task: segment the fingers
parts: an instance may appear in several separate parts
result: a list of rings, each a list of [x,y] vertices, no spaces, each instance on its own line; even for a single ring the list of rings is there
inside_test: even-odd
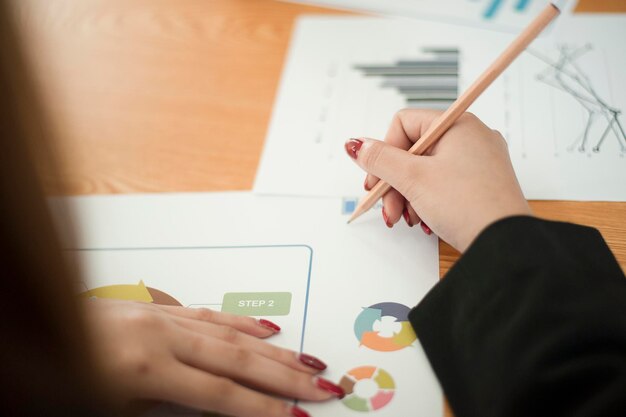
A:
[[[261,355],[281,363],[296,370],[309,373],[314,374],[326,369],[326,364],[320,360],[310,355],[302,354],[275,346],[248,334],[239,331],[233,327],[183,318],[177,318],[176,323],[189,330],[246,348]]]
[[[173,306],[155,305],[160,309],[174,315],[200,321],[233,327],[238,330],[256,337],[265,338],[271,336],[280,331],[280,327],[271,321],[263,319],[257,320],[251,317],[234,315],[234,314],[220,312],[204,308],[190,308]]]
[[[382,216],[387,226],[392,228],[402,217],[410,227],[421,223],[421,219],[406,200],[412,201],[415,196],[415,182],[418,178],[419,158],[415,157],[406,152],[396,152],[385,146],[391,146],[401,150],[408,150],[428,129],[441,115],[442,111],[428,110],[405,109],[396,113],[385,137],[384,144],[370,139],[352,139],[346,142],[346,149],[348,153],[367,173],[364,184],[365,191],[370,191],[381,178],[387,182],[394,188],[383,197],[383,207]],[[422,227],[425,233],[430,234],[430,228]]]
[[[247,386],[261,390],[274,393],[285,397],[316,401],[326,400],[333,397],[343,397],[343,390],[330,382],[306,372],[298,371],[284,364],[261,355],[247,348],[193,332],[188,332],[175,348],[175,354],[178,359],[186,364],[216,375],[235,380]]]
[[[413,227],[415,225],[420,224],[421,220],[419,216],[415,211],[409,202],[405,202],[405,207],[403,213],[403,217],[405,221],[409,227]]]
[[[396,189],[392,189],[383,196],[383,219],[386,225],[390,228],[399,221],[402,217],[405,205],[405,199]]]
[[[363,186],[365,191],[369,192],[376,184],[379,180],[379,178],[374,176],[375,175],[367,174],[366,175],[365,181]]]
[[[349,155],[359,166],[367,172],[375,176],[384,180],[410,200],[414,182],[419,176],[419,168],[418,157],[386,143],[371,139],[351,139],[345,143],[346,150]]]
[[[295,408],[281,400],[273,398],[242,386],[229,379],[212,375],[191,367],[179,364],[171,369],[167,379],[167,386],[159,397],[171,402],[198,409],[212,411],[237,417],[257,417],[261,409],[264,416],[277,417],[308,416],[301,409]]]
[[[415,126],[409,127],[407,117],[417,110],[404,109],[397,112],[394,116],[385,136],[385,142],[391,145],[407,151],[421,135],[421,128],[417,126],[418,130],[417,131],[418,135],[412,134],[409,137],[409,133],[415,133]]]
[[[433,233],[430,228],[423,223],[419,215],[415,211],[409,202],[400,194],[396,190],[392,189],[383,197],[384,206],[382,211],[383,219],[387,226],[390,228],[403,218],[409,228],[419,224],[424,232],[429,235]]]
[[[389,183],[392,187],[383,197],[382,217],[387,227],[391,228],[403,217],[409,227],[420,224],[423,231],[429,235],[433,233],[422,221],[409,202],[420,194],[419,185],[420,171],[428,164],[428,160],[420,160],[421,157],[413,155],[384,143],[370,139],[352,139],[346,143],[346,150],[365,171],[377,173],[379,177]]]
[[[443,113],[443,111],[422,109],[403,109],[396,113],[389,128],[385,138],[385,142],[402,149],[408,150],[428,129],[432,123],[436,121]]]
[[[435,110],[403,109],[396,113],[385,136],[384,142],[403,150],[408,150],[422,135],[428,128],[443,112]],[[369,191],[378,182],[379,177],[371,173],[368,173],[365,180],[364,187],[365,191]]]

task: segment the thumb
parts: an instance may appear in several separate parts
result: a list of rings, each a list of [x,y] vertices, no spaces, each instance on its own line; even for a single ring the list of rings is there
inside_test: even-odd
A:
[[[348,154],[362,169],[388,183],[406,197],[410,196],[418,175],[419,164],[416,156],[406,151],[378,140],[363,138],[357,139],[350,139],[345,143],[345,147]]]

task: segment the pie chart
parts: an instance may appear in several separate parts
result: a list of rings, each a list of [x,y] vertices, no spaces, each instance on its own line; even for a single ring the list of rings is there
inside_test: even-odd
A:
[[[342,378],[339,384],[346,394],[342,402],[345,406],[354,411],[367,412],[378,410],[388,405],[394,396],[395,388],[395,384],[393,379],[389,373],[382,369],[374,366],[362,366],[348,371]]]
[[[371,349],[378,351],[388,352],[400,350],[412,344],[417,338],[408,319],[410,308],[402,304],[390,302],[385,302],[366,307],[357,317],[354,324],[354,331],[357,338],[361,344]]]
[[[104,286],[88,290],[78,295],[87,298],[103,298],[125,300],[175,306],[183,305],[173,297],[166,293],[157,289],[145,285],[143,281],[139,281],[138,284],[120,284]]]

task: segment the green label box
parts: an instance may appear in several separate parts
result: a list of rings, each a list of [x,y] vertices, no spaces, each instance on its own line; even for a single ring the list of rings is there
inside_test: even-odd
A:
[[[292,296],[290,292],[252,292],[248,293],[225,293],[222,304],[222,311],[239,315],[260,316],[282,316],[289,315]]]

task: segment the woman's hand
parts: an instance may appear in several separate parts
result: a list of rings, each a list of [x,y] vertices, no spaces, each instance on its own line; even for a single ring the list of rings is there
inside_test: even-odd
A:
[[[123,301],[99,299],[87,302],[88,318],[98,361],[106,382],[115,397],[123,400],[148,399],[167,401],[199,409],[240,417],[264,415],[269,417],[308,416],[303,410],[267,394],[312,401],[321,401],[344,396],[341,388],[317,376],[327,366],[316,358],[274,346],[260,339],[270,337],[281,329],[272,322],[207,310]]]
[[[383,197],[383,218],[390,228],[403,217],[410,227],[421,222],[424,230],[429,233],[429,227],[444,240],[463,252],[484,228],[497,220],[514,215],[530,215],[531,211],[522,193],[511,164],[506,143],[499,133],[489,128],[473,115],[468,113],[462,116],[430,150],[426,156],[416,156],[406,152],[427,130],[442,113],[437,111],[417,110],[401,110],[394,118],[384,142],[368,139],[352,139],[346,142],[346,151],[368,174],[364,187],[368,190],[381,178],[394,188]]]

